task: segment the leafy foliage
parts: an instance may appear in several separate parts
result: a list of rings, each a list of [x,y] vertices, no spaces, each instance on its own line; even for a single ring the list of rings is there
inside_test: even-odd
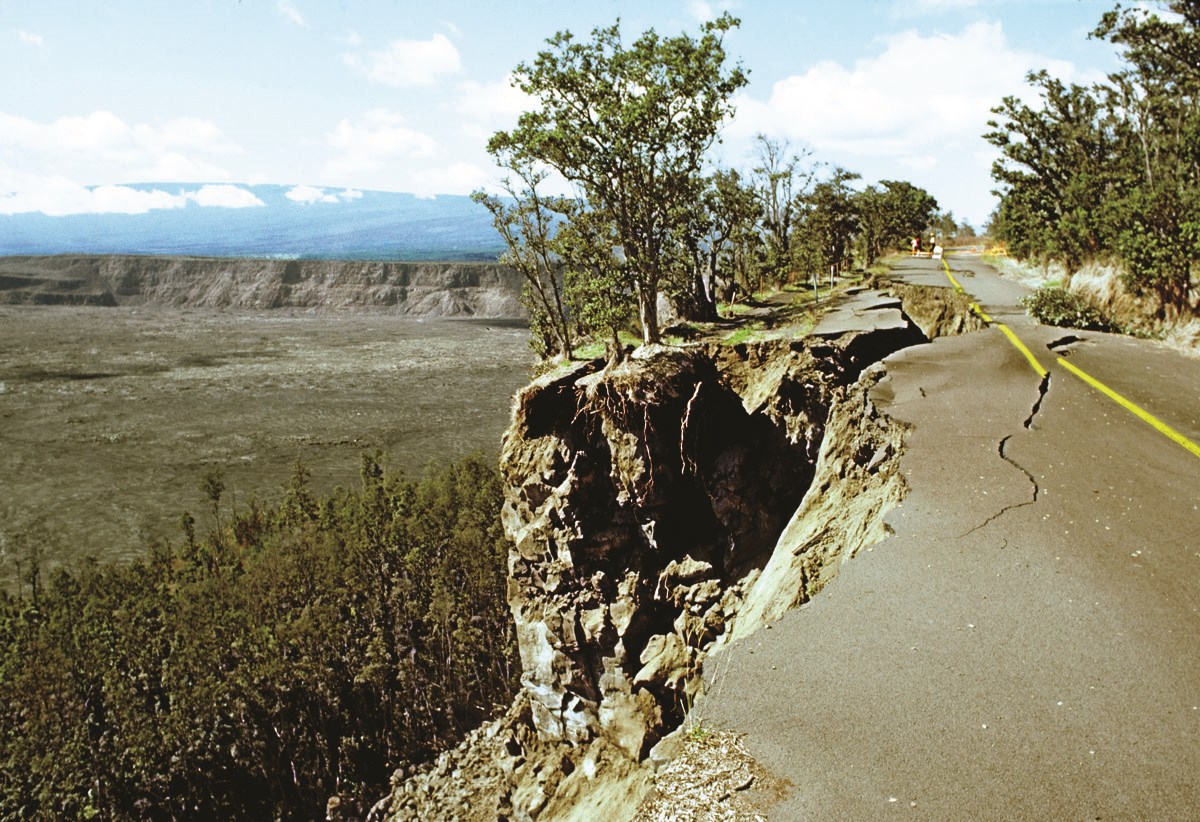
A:
[[[1040,288],[1023,298],[1022,302],[1029,314],[1044,324],[1074,328],[1084,330],[1113,331],[1117,330],[1116,326],[1096,307],[1079,295],[1059,286],[1048,286]]]
[[[1200,7],[1192,0],[1174,0],[1159,5],[1172,15],[1158,15],[1141,5],[1129,8],[1119,6],[1103,15],[1094,35],[1121,47],[1126,66],[1103,83],[1088,88],[1065,84],[1042,71],[1028,76],[1043,98],[1040,107],[1033,108],[1012,97],[1005,98],[986,138],[1000,149],[1003,157],[992,167],[1002,200],[993,221],[993,230],[1017,256],[1059,260],[1072,269],[1096,256],[1112,256],[1124,262],[1131,291],[1156,294],[1163,313],[1184,310],[1192,303],[1194,270],[1200,254],[1200,56]]]
[[[662,37],[651,29],[626,46],[616,25],[594,30],[590,42],[578,41],[569,31],[556,34],[532,63],[521,63],[515,70],[515,85],[535,100],[538,107],[521,115],[514,130],[494,134],[487,147],[490,153],[552,168],[577,188],[579,203],[611,227],[622,264],[612,270],[624,281],[620,292],[601,288],[594,295],[621,293],[636,297],[644,342],[658,342],[657,296],[662,288],[682,273],[676,263],[681,237],[686,231],[687,209],[701,196],[703,159],[721,124],[732,111],[729,99],[747,80],[740,67],[727,68],[722,35],[739,23],[727,14],[703,25],[700,36]]]
[[[787,279],[793,263],[793,234],[801,204],[815,177],[816,170],[803,164],[811,151],[792,152],[789,142],[770,138],[762,133],[756,136],[756,149],[759,165],[753,169],[754,191],[760,205],[762,246],[761,267],[763,275],[779,283]]]
[[[835,166],[827,179],[815,185],[810,193],[799,200],[799,240],[793,247],[793,257],[801,269],[823,273],[831,267],[841,270],[849,263],[852,241],[859,228],[859,215],[853,191],[849,188],[848,183],[859,178],[858,174]]]
[[[890,246],[905,245],[908,239],[921,234],[930,223],[938,207],[937,201],[926,191],[906,181],[882,180],[881,189],[871,185],[855,196],[854,201],[859,220],[859,237],[862,247],[864,267],[870,267]]]
[[[698,36],[662,37],[651,29],[626,45],[617,26],[595,29],[587,42],[565,31],[554,35],[533,62],[518,65],[513,84],[531,98],[534,105],[520,116],[515,128],[494,134],[487,147],[500,166],[515,173],[525,186],[506,185],[514,206],[480,192],[474,197],[490,209],[509,251],[503,259],[525,274],[536,349],[544,359],[569,350],[567,337],[603,336],[610,352],[620,354],[619,333],[636,320],[644,343],[659,342],[658,297],[667,296],[682,320],[716,321],[718,293],[726,302],[815,273],[850,267],[853,246],[861,230],[864,264],[869,266],[888,244],[925,229],[938,205],[927,192],[907,182],[889,181],[860,195],[848,186],[858,175],[840,168],[826,169],[808,161],[811,151],[762,134],[756,135],[756,164],[749,174],[704,165],[722,123],[732,112],[731,96],[748,81],[740,65],[729,66],[722,38],[740,22],[727,14],[703,25]],[[536,188],[553,171],[573,187],[572,197],[542,198]]]
[[[516,683],[514,640],[504,594],[505,541],[499,521],[499,474],[478,457],[467,458],[414,483],[386,471],[380,455],[363,457],[361,487],[319,498],[310,491],[307,471],[299,464],[278,507],[251,504],[216,521],[207,536],[198,540],[189,515],[182,546],[155,545],[146,559],[130,566],[88,564],[73,573],[59,571],[25,597],[0,596],[0,818],[314,818],[330,795],[381,796],[391,767],[423,758],[452,743],[509,699]],[[203,482],[216,516],[224,489],[218,474]]]
[[[516,157],[506,156],[505,165],[516,174],[518,182],[506,177],[503,184],[508,196],[506,200],[479,190],[472,194],[472,199],[487,208],[493,219],[493,224],[508,248],[500,257],[500,262],[511,267],[524,277],[522,301],[529,313],[531,347],[543,359],[569,355],[573,347],[570,316],[567,310],[559,263],[554,255],[553,244],[560,222],[555,216],[566,212],[571,204],[562,198],[545,196],[538,189],[549,174]]]

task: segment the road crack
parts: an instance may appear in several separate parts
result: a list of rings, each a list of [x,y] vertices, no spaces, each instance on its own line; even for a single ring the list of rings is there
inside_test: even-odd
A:
[[[1030,413],[1023,423],[1024,428],[1028,430],[1032,430],[1033,421],[1039,412],[1043,401],[1049,389],[1050,376],[1048,372],[1042,379],[1039,385],[1038,395],[1031,409]]]
[[[1009,433],[999,441],[997,450],[1000,458],[1024,474],[1032,487],[1032,494],[1030,499],[1008,505],[988,517],[982,522],[960,535],[961,538],[982,529],[1009,511],[1036,504],[1040,497],[1040,486],[1036,479],[1031,472],[1011,458],[1007,453],[1007,446],[1013,435]],[[1023,422],[1023,427],[1028,430],[1032,430],[1034,421],[1039,412],[1049,388],[1050,376],[1046,375],[1039,385],[1038,394],[1029,414]]]

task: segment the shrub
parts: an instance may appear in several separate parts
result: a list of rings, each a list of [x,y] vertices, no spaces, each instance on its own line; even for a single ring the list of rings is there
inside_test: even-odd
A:
[[[1045,324],[1086,330],[1113,331],[1118,330],[1114,323],[1098,308],[1079,295],[1058,286],[1047,286],[1038,289],[1024,298],[1022,302],[1028,313],[1040,322]]]
[[[0,818],[207,819],[310,819],[320,817],[328,796],[375,797],[384,794],[393,767],[430,758],[509,701],[519,677],[512,623],[505,600],[506,541],[499,520],[502,484],[492,462],[469,456],[412,482],[386,470],[380,455],[363,458],[361,487],[320,497],[308,488],[308,472],[299,464],[279,506],[252,505],[223,516],[203,538],[187,527],[183,546],[157,545],[145,560],[122,566],[86,563],[78,572],[57,571],[24,598],[0,593]],[[212,476],[204,481],[215,507],[224,487]]]

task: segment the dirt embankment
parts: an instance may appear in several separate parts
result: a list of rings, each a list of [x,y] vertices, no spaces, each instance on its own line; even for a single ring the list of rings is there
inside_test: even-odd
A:
[[[396,262],[240,259],[183,257],[65,255],[61,256],[0,258],[0,304],[122,306],[152,306],[258,310],[286,308],[336,310],[369,308],[413,316],[521,319],[526,315],[520,303],[521,279],[517,272],[495,263]]]
[[[905,431],[872,406],[867,393],[885,374],[876,363],[896,350],[970,327],[949,289],[909,291],[890,302],[874,295],[877,312],[892,312],[877,328],[807,338],[732,345],[706,344],[642,349],[619,367],[593,362],[541,378],[519,392],[500,460],[508,490],[503,517],[510,539],[508,599],[514,616],[523,669],[522,687],[509,711],[424,768],[396,774],[394,793],[375,810],[396,819],[630,819],[655,785],[655,768],[679,750],[679,727],[697,696],[702,660],[728,637],[773,620],[781,610],[805,600],[835,573],[838,563],[882,535],[881,516],[901,498],[905,484],[897,469]]]

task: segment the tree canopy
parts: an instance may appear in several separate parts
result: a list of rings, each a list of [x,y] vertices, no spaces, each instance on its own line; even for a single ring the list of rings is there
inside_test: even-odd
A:
[[[811,150],[765,134],[756,135],[754,166],[748,173],[713,166],[709,153],[723,123],[733,112],[732,95],[747,82],[746,72],[726,55],[723,37],[740,23],[727,14],[702,26],[698,35],[661,36],[651,29],[626,44],[617,25],[595,29],[585,41],[566,31],[555,34],[532,62],[518,64],[513,81],[532,101],[512,129],[493,134],[487,150],[510,175],[504,182],[506,198],[478,191],[474,198],[488,208],[509,250],[502,259],[526,277],[525,303],[530,313],[534,347],[544,359],[572,355],[573,340],[603,338],[614,358],[623,355],[620,334],[636,321],[644,344],[660,340],[659,298],[666,297],[678,319],[716,321],[718,294],[725,301],[829,270],[849,268],[853,249],[861,247],[864,266],[928,226],[938,205],[929,193],[909,183],[889,180],[860,192],[852,186],[858,174],[811,160]],[[539,187],[552,181],[570,188],[568,196],[546,197]]]
[[[331,795],[381,797],[395,767],[427,758],[453,743],[510,699],[517,682],[515,639],[505,597],[506,541],[498,518],[501,499],[499,472],[480,458],[466,458],[413,483],[386,471],[379,455],[363,457],[361,487],[322,498],[310,491],[308,472],[299,464],[278,505],[219,510],[225,487],[213,473],[203,485],[220,517],[198,538],[193,518],[185,515],[183,544],[155,546],[144,561],[122,566],[86,563],[73,572],[59,569],[24,598],[0,594],[0,817],[7,819],[310,819],[320,817]]]
[[[1163,313],[1186,309],[1193,301],[1193,275],[1200,252],[1200,30],[1200,5],[1193,0],[1175,0],[1158,4],[1158,10],[1141,5],[1114,8],[1103,15],[1092,35],[1120,47],[1125,66],[1095,86],[1068,85],[1042,71],[1030,74],[1027,81],[1039,91],[1040,105],[1031,106],[1009,96],[997,107],[986,138],[1002,152],[993,169],[1001,201],[992,228],[1017,255],[1059,260],[1071,268],[1096,257],[1112,257],[1124,263],[1127,284],[1135,291],[1155,294]]]
[[[488,151],[546,165],[575,186],[579,200],[613,229],[612,238],[622,262],[618,269],[625,286],[635,294],[644,343],[659,341],[657,298],[666,283],[680,273],[672,262],[685,227],[686,208],[700,199],[704,156],[716,137],[722,121],[732,112],[731,95],[747,81],[741,66],[728,66],[722,37],[739,22],[727,14],[703,25],[699,36],[662,37],[651,29],[626,46],[617,25],[593,30],[590,41],[579,41],[568,31],[554,35],[532,63],[521,63],[515,70],[515,84],[536,101],[536,108],[521,115],[515,128],[492,136]]]

